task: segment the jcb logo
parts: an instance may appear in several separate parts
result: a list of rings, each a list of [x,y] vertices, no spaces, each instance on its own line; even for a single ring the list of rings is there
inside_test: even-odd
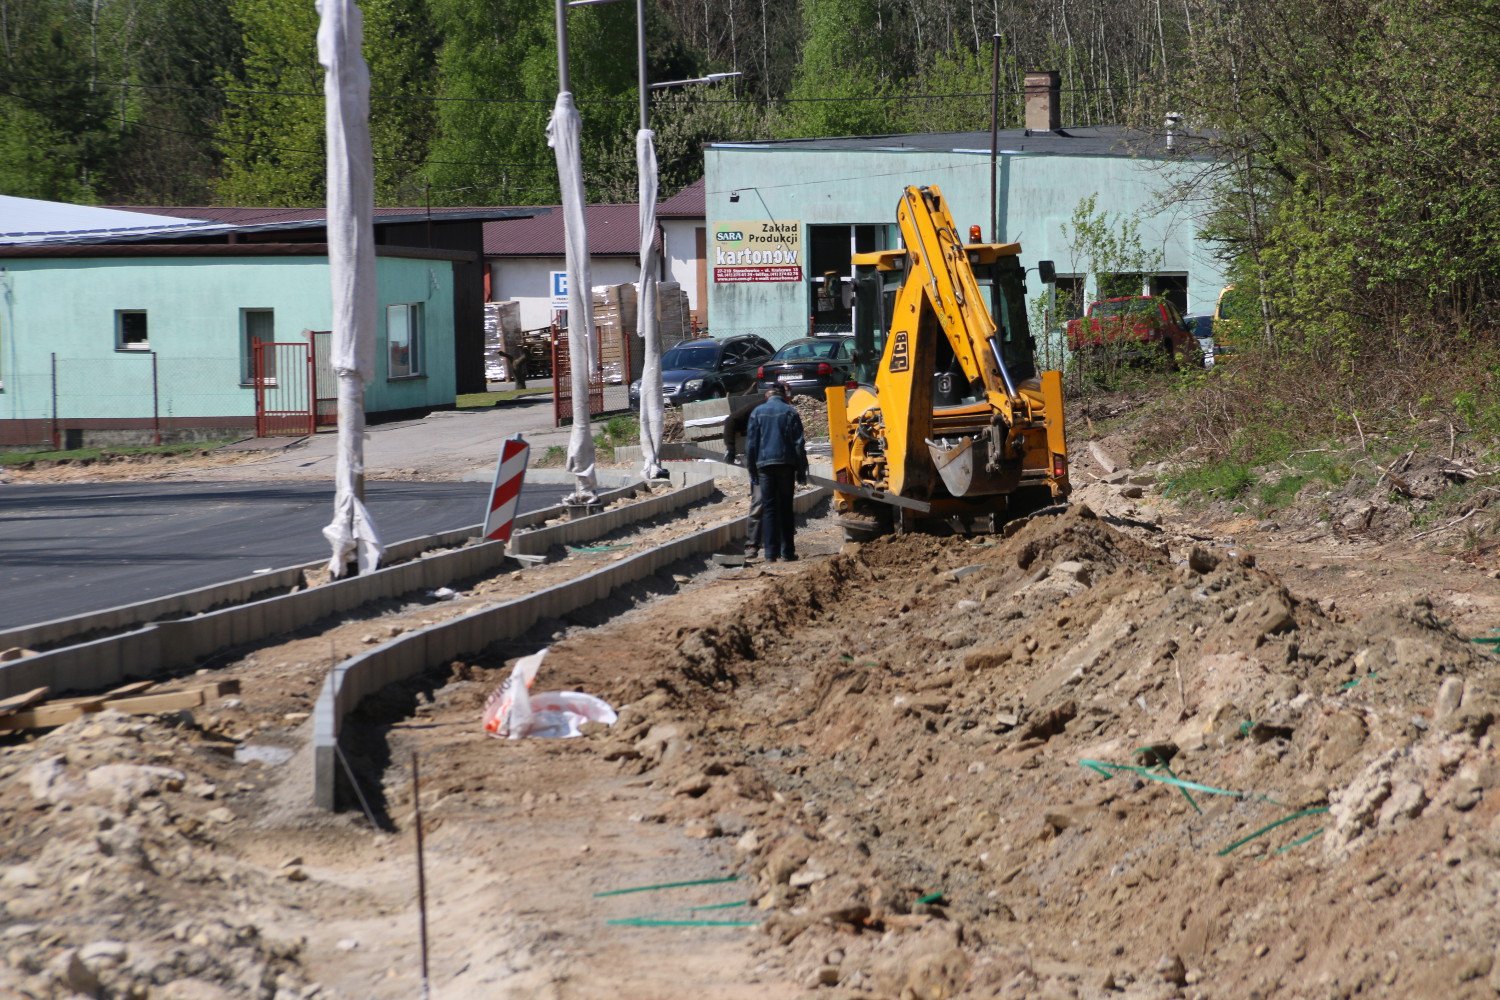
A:
[[[744,234],[740,231],[720,231],[715,233],[715,239],[720,242],[737,242],[744,240]]]
[[[890,372],[901,372],[909,369],[909,356],[908,335],[906,331],[898,331],[894,336],[889,367]]]

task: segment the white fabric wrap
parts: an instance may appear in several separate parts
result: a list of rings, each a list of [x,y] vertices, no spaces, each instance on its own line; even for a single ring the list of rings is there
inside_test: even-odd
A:
[[[319,60],[325,69],[327,156],[327,229],[332,300],[331,362],[338,378],[338,443],[333,521],[322,531],[333,548],[329,567],[332,577],[343,576],[350,553],[356,552],[360,573],[374,571],[383,553],[376,526],[359,495],[363,477],[363,445],[365,433],[364,384],[373,373],[373,346],[376,321],[376,287],[373,224],[373,164],[368,122],[369,74],[362,56],[362,15],[353,0],[317,0],[321,20],[317,36]]]
[[[565,499],[574,503],[596,502],[595,448],[591,433],[589,405],[590,376],[596,366],[597,353],[592,308],[592,288],[589,252],[584,212],[584,194],[580,146],[580,117],[570,92],[560,92],[547,129],[548,143],[554,150],[558,168],[565,229],[566,268],[568,285],[568,331],[573,413],[565,468],[576,476],[576,492]]]
[[[653,130],[642,129],[637,131],[637,155],[639,178],[640,244],[641,272],[637,313],[639,330],[644,339],[644,359],[640,385],[640,439],[643,456],[643,475],[649,479],[664,475],[660,460],[664,408],[662,388],[661,349],[657,311],[657,266],[654,242],[658,188],[658,169]]]

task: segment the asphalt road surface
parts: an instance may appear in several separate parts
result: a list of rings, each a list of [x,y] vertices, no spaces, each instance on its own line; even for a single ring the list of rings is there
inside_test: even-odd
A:
[[[117,483],[0,486],[0,628],[10,628],[140,601],[327,557],[330,550],[320,531],[332,518],[332,489],[327,483]],[[370,481],[366,486],[367,505],[386,544],[481,523],[484,514],[488,483]],[[520,511],[555,505],[570,487],[527,484],[520,495]]]

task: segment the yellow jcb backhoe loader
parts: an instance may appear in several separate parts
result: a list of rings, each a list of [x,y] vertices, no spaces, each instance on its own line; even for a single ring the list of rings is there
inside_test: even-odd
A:
[[[979,532],[995,531],[1005,521],[1068,496],[1069,489],[1060,371],[1037,372],[1028,324],[1019,244],[981,244],[977,226],[966,244],[960,237],[939,188],[908,186],[897,214],[905,248],[855,254],[855,387],[827,389],[834,474],[835,514],[848,539],[861,540],[892,531]],[[1050,262],[1039,266],[1044,281],[1053,280]]]

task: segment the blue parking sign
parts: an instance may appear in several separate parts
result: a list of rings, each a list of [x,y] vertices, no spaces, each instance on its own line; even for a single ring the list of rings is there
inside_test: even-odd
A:
[[[568,284],[566,271],[551,271],[550,275],[551,281],[551,306],[555,309],[568,309]]]

